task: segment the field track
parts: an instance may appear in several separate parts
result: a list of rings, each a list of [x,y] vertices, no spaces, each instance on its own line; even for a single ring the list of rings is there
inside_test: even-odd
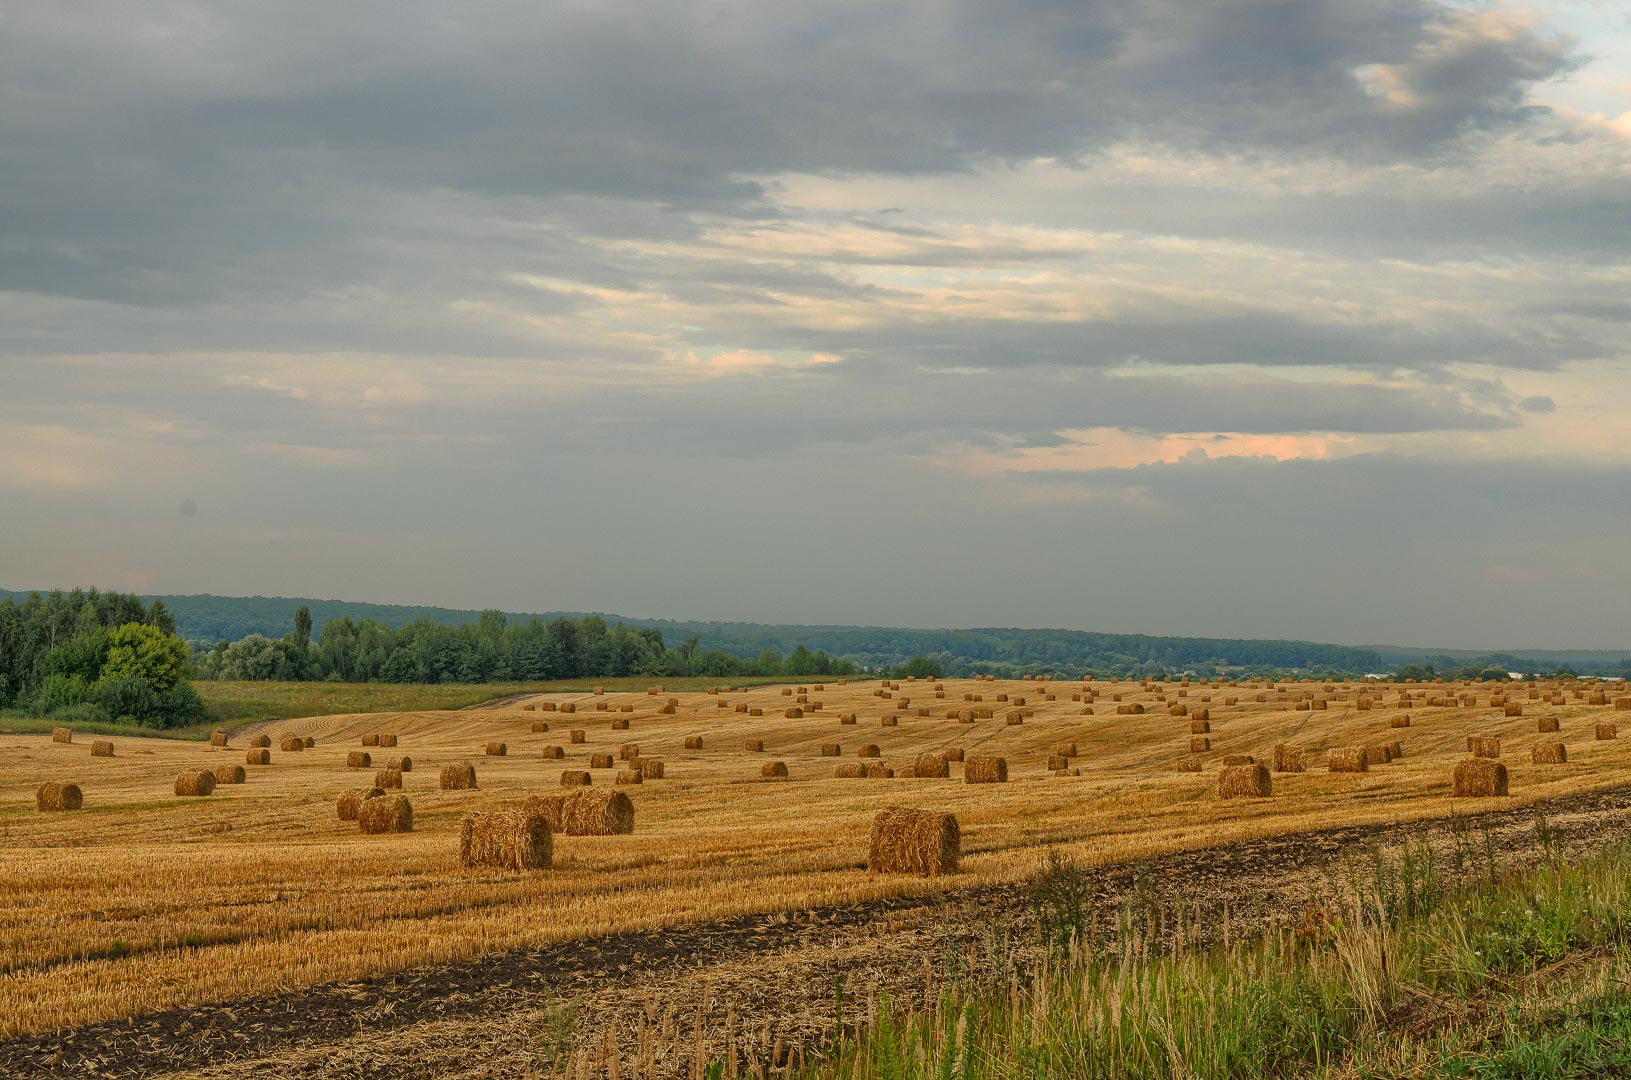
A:
[[[539,1037],[570,1002],[576,1017],[592,1017],[597,1030],[631,1032],[656,1010],[693,1024],[681,1040],[717,1055],[725,1040],[769,1054],[774,1046],[818,1042],[833,1029],[833,979],[844,979],[852,1002],[884,989],[899,1003],[934,991],[938,958],[964,949],[971,957],[995,926],[1026,932],[1027,902],[1021,887],[1000,885],[925,897],[895,897],[774,916],[749,915],[656,931],[608,935],[199,1008],[178,1009],[0,1044],[0,1075],[11,1077],[277,1076],[352,1077],[525,1075],[540,1064]],[[1205,847],[1087,869],[1101,916],[1136,887],[1152,890],[1159,903],[1214,917],[1228,908],[1239,934],[1299,911],[1310,891],[1349,856],[1365,855],[1374,845],[1431,844],[1442,852],[1475,836],[1498,851],[1507,867],[1540,857],[1536,813],[1545,814],[1555,851],[1570,857],[1621,839],[1631,812],[1631,783],[1483,813],[1389,824],[1340,826]],[[1216,917],[1197,919],[1197,925],[1229,925]]]

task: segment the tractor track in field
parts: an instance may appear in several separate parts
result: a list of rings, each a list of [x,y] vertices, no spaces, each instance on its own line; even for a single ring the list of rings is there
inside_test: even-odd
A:
[[[182,1008],[0,1042],[0,1076],[146,1078],[163,1075],[352,1077],[528,1075],[535,1066],[537,1018],[565,1002],[599,1023],[629,1027],[667,993],[678,1010],[694,1010],[698,984],[706,1007],[732,1010],[732,1024],[762,1021],[780,1045],[818,1043],[831,1028],[834,978],[906,1002],[934,993],[928,960],[976,947],[1000,925],[1024,936],[1032,918],[1024,885],[1003,885],[771,915],[746,915],[718,921],[575,941],[192,1008]],[[1490,839],[1505,865],[1540,857],[1535,816],[1545,813],[1554,850],[1572,857],[1623,838],[1631,807],[1631,783],[1483,813],[1382,825],[1338,826],[1083,868],[1097,911],[1107,915],[1137,888],[1158,902],[1200,913],[1230,911],[1238,933],[1251,932],[1269,920],[1296,915],[1332,865],[1371,846],[1426,842],[1446,851],[1474,829]],[[445,1045],[448,1022],[471,1026],[483,1036]],[[1195,920],[1215,933],[1219,919]]]

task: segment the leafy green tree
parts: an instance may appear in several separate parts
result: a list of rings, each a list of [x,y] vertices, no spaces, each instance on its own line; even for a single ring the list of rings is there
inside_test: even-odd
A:
[[[943,676],[943,667],[938,661],[918,655],[896,669],[897,678],[910,676],[922,679],[937,679]]]
[[[108,653],[100,674],[101,679],[111,680],[135,678],[144,680],[157,692],[166,692],[187,677],[190,665],[190,655],[184,642],[154,627],[131,622],[119,627],[110,633]]]
[[[294,613],[293,636],[293,641],[302,648],[310,645],[313,627],[313,621],[309,607],[301,604]]]

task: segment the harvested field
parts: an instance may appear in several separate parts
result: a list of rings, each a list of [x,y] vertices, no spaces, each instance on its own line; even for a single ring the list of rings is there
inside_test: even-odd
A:
[[[1329,710],[1312,714],[1252,687],[1212,698],[1209,721],[1229,752],[1271,761],[1276,744],[1299,748],[1316,764],[1334,749],[1379,745],[1397,732],[1408,754],[1385,768],[1345,775],[1320,768],[1274,775],[1271,799],[1218,799],[1218,776],[1181,772],[1190,721],[1169,716],[1162,685],[1094,684],[1145,711],[1084,717],[1080,704],[1031,694],[1025,725],[931,716],[880,729],[895,702],[871,696],[877,684],[855,680],[823,691],[826,714],[788,720],[778,686],[731,696],[768,716],[722,710],[706,691],[680,691],[675,714],[657,713],[664,699],[606,691],[614,709],[627,703],[646,758],[673,764],[669,778],[635,787],[571,789],[632,797],[640,825],[631,835],[555,837],[552,871],[521,880],[458,868],[459,833],[465,814],[516,809],[528,795],[559,791],[563,772],[588,770],[594,754],[616,754],[622,734],[596,722],[557,759],[543,757],[546,735],[529,730],[545,699],[524,697],[502,708],[298,718],[233,732],[240,747],[261,734],[316,740],[314,750],[272,754],[247,783],[219,786],[209,798],[176,798],[176,776],[215,768],[208,745],[122,736],[117,757],[90,758],[83,743],[52,743],[50,735],[8,736],[0,747],[0,806],[9,842],[0,848],[0,931],[9,945],[0,980],[0,1037],[15,1037],[175,1008],[194,1007],[598,936],[955,890],[1003,887],[1032,873],[1053,847],[1090,865],[1328,827],[1367,827],[1452,813],[1452,777],[1470,729],[1501,740],[1512,806],[1617,784],[1631,761],[1631,746],[1590,737],[1600,712],[1567,694],[1561,706],[1543,698],[1512,719],[1458,703],[1415,712],[1412,727],[1389,730],[1397,696],[1390,687],[1366,688],[1379,702],[1369,711],[1328,692]],[[336,818],[336,800],[358,781],[346,753],[383,728],[431,774],[411,789],[413,831],[366,836]],[[918,804],[955,815],[961,829],[960,873],[934,882],[865,872],[872,819],[880,807]],[[915,772],[923,754],[950,761],[950,782],[833,776],[837,761]],[[868,724],[879,758],[826,758],[839,710]],[[41,815],[34,807],[40,782],[68,775],[86,790],[84,811]],[[1581,735],[1561,763],[1534,763],[1542,715]],[[979,758],[1004,759],[1008,783],[956,783]],[[438,786],[439,772],[481,758],[481,786]],[[1021,683],[944,681],[947,697],[1017,691]],[[789,773],[780,783],[758,783],[764,759],[744,747],[762,739]],[[1081,776],[1054,777],[1047,765],[1062,743],[1075,743]],[[209,888],[192,887],[172,866],[207,864]],[[487,742],[507,743],[507,756],[483,756]]]

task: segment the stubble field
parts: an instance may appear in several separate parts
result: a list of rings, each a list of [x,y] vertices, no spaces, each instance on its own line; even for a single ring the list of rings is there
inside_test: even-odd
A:
[[[215,1003],[540,944],[725,918],[985,886],[1028,877],[1055,848],[1087,864],[1119,862],[1262,836],[1473,812],[1623,783],[1631,753],[1622,739],[1597,740],[1595,725],[1631,716],[1580,685],[1508,688],[1523,715],[1489,704],[1496,687],[944,681],[897,684],[808,684],[805,716],[789,718],[799,687],[764,686],[737,693],[528,695],[494,709],[346,715],[278,721],[236,732],[226,749],[157,739],[117,739],[113,758],[91,758],[88,738],[57,744],[48,736],[0,736],[0,1038],[35,1034],[186,1005]],[[523,873],[459,868],[458,827],[466,812],[516,806],[525,796],[560,792],[560,776],[632,741],[666,776],[625,788],[637,812],[632,836],[556,836],[553,869]],[[954,812],[962,826],[962,871],[941,880],[869,875],[865,863],[872,815],[893,804]],[[370,784],[385,758],[411,757],[403,788],[414,807],[413,833],[369,836],[335,815],[341,792]],[[1007,783],[967,785],[955,761],[947,779],[833,777],[866,744],[877,744],[881,764],[903,771],[920,754],[956,748],[1007,759]],[[1275,774],[1269,799],[1220,799],[1217,772],[1223,754],[1269,758],[1276,743],[1305,750],[1308,772]],[[1467,735],[1499,736],[1512,787],[1508,799],[1453,799],[1450,772],[1465,757]],[[272,735],[271,761],[203,799],[172,794],[178,772],[244,761],[251,736]],[[1404,757],[1361,773],[1327,772],[1324,751],[1398,740]],[[81,811],[36,812],[36,785],[71,780],[85,790]],[[440,767],[465,760],[476,766],[477,790],[440,791]],[[1191,718],[1172,708],[1208,709],[1210,749],[1191,752]],[[369,748],[370,768],[347,767],[367,734],[396,734],[396,748]],[[1056,775],[1048,760],[1061,742],[1075,742],[1074,775]],[[1532,764],[1534,745],[1565,742],[1567,764]],[[277,749],[282,735],[312,736],[315,746],[297,753]],[[787,779],[762,778],[763,764],[785,762]],[[592,768],[594,786],[610,786],[615,769]],[[949,713],[978,709],[992,713],[969,722]],[[1558,721],[1558,734],[1538,733],[1543,717]],[[483,753],[502,739],[506,756]],[[1203,772],[1178,771],[1199,758]],[[1389,726],[1404,711],[1410,727]]]

